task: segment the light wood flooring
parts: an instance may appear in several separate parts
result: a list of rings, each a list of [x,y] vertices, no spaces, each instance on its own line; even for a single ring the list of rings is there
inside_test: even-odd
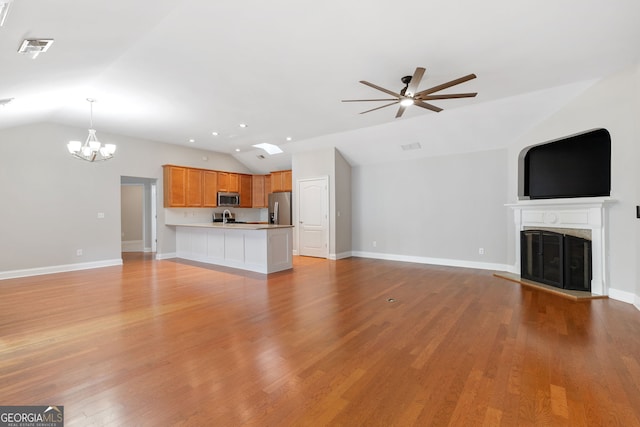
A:
[[[294,256],[294,270],[266,276],[210,267],[179,260],[154,261],[149,255],[126,254],[123,266],[0,281],[0,405],[64,405],[66,426],[484,426],[640,426],[640,312],[631,305],[609,299],[573,301],[494,277],[493,272],[356,258],[332,261]]]

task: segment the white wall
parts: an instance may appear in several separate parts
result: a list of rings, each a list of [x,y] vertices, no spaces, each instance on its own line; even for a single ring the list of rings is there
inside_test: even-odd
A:
[[[165,225],[162,192],[162,164],[174,164],[247,173],[247,169],[235,159],[225,154],[101,133],[98,128],[98,136],[102,142],[112,142],[118,145],[114,159],[99,163],[88,163],[71,157],[66,150],[66,143],[71,139],[84,139],[88,130],[52,124],[39,124],[0,130],[0,191],[3,203],[0,212],[1,239],[0,244],[0,277],[12,277],[24,270],[31,274],[61,266],[84,266],[111,265],[121,262],[121,211],[120,194],[121,176],[145,177],[158,180],[158,255],[175,252],[175,232]],[[84,255],[76,256],[77,249],[82,249]],[[97,219],[97,213],[104,213],[104,219]]]
[[[315,151],[294,153],[292,157],[292,169],[294,188],[296,188],[296,183],[298,179],[328,177],[329,185],[329,258],[334,259],[349,256],[351,249],[351,183],[350,179],[351,173],[351,166],[334,147]],[[294,214],[294,224],[297,224],[297,195],[295,190],[293,194]],[[297,250],[298,232],[297,226],[294,230],[294,249]]]
[[[507,210],[504,206],[507,200],[507,150],[503,149],[412,160],[391,163],[354,167],[352,173],[353,215],[353,250],[356,255],[372,257],[452,265],[462,265],[484,268],[504,269],[507,261]],[[484,248],[484,255],[479,255],[479,248]]]
[[[638,242],[640,220],[635,218],[635,205],[639,204],[640,175],[638,171],[638,163],[640,159],[638,119],[640,115],[640,69],[636,66],[604,79],[593,86],[546,120],[542,122],[509,146],[509,201],[516,202],[518,194],[518,155],[524,148],[596,128],[605,128],[610,132],[612,141],[612,187],[611,198],[615,201],[609,209],[608,225],[609,229],[609,238],[607,246],[610,273],[607,279],[611,297],[630,302],[638,298],[640,291],[638,264],[640,259],[640,250]],[[510,248],[514,245],[514,230],[509,231]],[[514,254],[510,252],[509,264],[515,264]]]
[[[347,162],[339,151],[335,150],[334,154],[335,176],[333,191],[335,195],[335,209],[330,211],[335,225],[335,252],[336,258],[343,258],[351,255],[352,245],[352,194],[351,165]]]

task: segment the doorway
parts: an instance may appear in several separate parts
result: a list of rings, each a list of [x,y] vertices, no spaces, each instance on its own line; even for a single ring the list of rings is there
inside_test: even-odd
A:
[[[121,176],[121,236],[122,252],[134,252],[155,253],[157,249],[157,204],[156,200],[157,180],[150,178],[133,177]]]
[[[303,179],[297,181],[298,191],[298,251],[299,255],[325,258],[328,258],[329,251],[328,238],[329,234],[328,217],[328,208],[329,204],[328,189],[328,177]]]

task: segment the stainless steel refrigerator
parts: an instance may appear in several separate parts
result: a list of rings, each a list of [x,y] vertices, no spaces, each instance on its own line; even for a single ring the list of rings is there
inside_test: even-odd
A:
[[[288,225],[292,225],[292,196],[291,192],[280,192],[276,193],[271,193],[268,195],[269,207],[269,221],[271,224]]]

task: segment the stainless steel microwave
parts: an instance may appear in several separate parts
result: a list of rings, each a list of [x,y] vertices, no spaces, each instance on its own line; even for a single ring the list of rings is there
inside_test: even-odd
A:
[[[240,205],[240,197],[239,193],[231,192],[217,192],[217,205],[223,207],[236,207]]]

